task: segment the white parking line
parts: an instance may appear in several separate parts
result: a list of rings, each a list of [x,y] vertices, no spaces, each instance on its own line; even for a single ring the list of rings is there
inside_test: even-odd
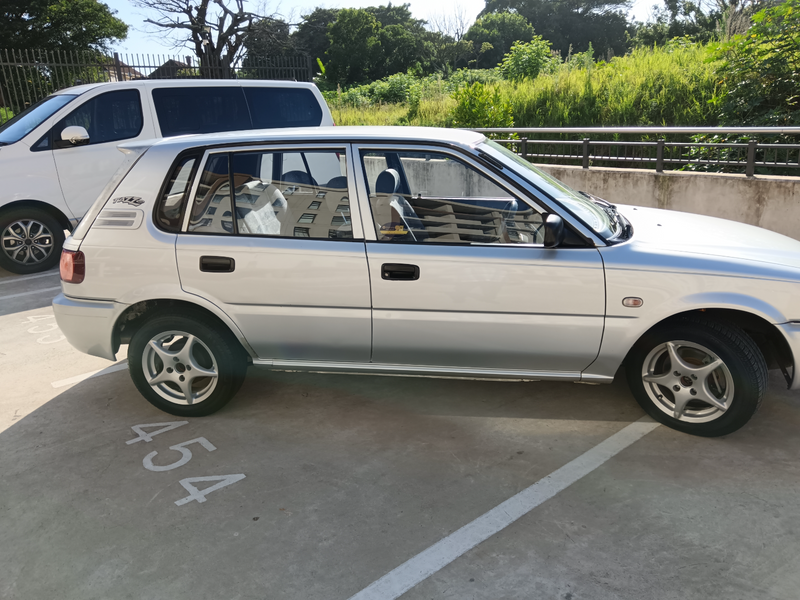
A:
[[[19,282],[34,279],[45,277],[48,277],[60,274],[59,270],[51,270],[44,273],[39,274],[16,277],[10,277],[0,281],[0,285]]]
[[[119,371],[124,370],[128,368],[127,361],[123,361],[102,369],[93,371],[51,383],[53,388],[57,388],[64,387],[78,383],[90,378],[97,376],[108,374]]]
[[[0,300],[3,300],[20,297],[54,291],[61,290],[61,285],[56,287],[52,287],[29,291],[10,295],[0,296]]]
[[[399,566],[350,598],[350,600],[394,600],[474,547],[505,528],[558,493],[599,467],[614,456],[659,426],[647,416],[638,421],[631,424],[567,464],[461,528]]]

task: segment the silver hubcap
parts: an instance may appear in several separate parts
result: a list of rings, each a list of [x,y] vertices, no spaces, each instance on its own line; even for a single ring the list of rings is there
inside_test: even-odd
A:
[[[163,398],[173,403],[183,405],[194,405],[206,400],[216,388],[219,376],[219,369],[214,356],[206,345],[193,335],[178,331],[170,331],[159,334],[151,339],[143,351],[142,362],[145,376],[150,386]]]
[[[30,219],[15,221],[7,226],[2,233],[2,250],[14,262],[24,265],[31,265],[40,263],[51,255],[54,245],[54,239],[50,230],[42,223],[35,220]]]
[[[685,341],[670,341],[655,348],[649,353],[643,364],[642,377],[646,392],[655,405],[663,412],[681,421],[695,423],[709,422],[721,417],[730,407],[734,394],[734,386],[731,372],[721,359],[713,352],[699,344]]]

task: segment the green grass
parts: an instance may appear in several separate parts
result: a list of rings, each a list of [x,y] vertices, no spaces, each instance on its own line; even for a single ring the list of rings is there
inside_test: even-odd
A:
[[[12,118],[15,114],[10,110],[12,109],[0,107],[0,124],[1,124]]]
[[[554,72],[516,83],[481,75],[490,92],[497,90],[501,99],[511,106],[515,127],[644,126],[686,126],[717,125],[717,116],[710,101],[719,90],[718,63],[711,60],[707,47],[675,41],[663,48],[637,48],[624,57],[616,57],[609,62],[589,63],[585,61],[561,64]],[[468,85],[472,82],[460,73],[454,80],[444,81],[431,78],[419,80],[410,101],[395,103],[377,103],[359,92],[328,97],[335,120],[340,125],[405,125],[452,126],[455,103],[451,95],[455,86]],[[356,96],[361,104],[357,107],[345,100]]]

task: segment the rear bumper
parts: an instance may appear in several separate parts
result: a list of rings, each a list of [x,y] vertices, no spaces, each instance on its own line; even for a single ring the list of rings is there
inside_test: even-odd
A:
[[[116,357],[116,351],[113,340],[113,329],[117,319],[127,306],[116,302],[81,300],[70,298],[61,293],[53,301],[53,308],[56,320],[61,331],[72,346],[84,353],[114,361]]]
[[[793,372],[792,370],[793,380],[788,389],[795,390],[800,389],[800,322],[795,321],[776,325],[783,335],[789,345],[793,358]]]

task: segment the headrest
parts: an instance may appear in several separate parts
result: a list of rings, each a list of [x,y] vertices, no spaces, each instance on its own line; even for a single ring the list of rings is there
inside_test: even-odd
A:
[[[398,172],[395,170],[390,168],[385,170],[380,173],[376,181],[375,188],[375,193],[382,194],[395,194],[399,186],[400,178]]]

